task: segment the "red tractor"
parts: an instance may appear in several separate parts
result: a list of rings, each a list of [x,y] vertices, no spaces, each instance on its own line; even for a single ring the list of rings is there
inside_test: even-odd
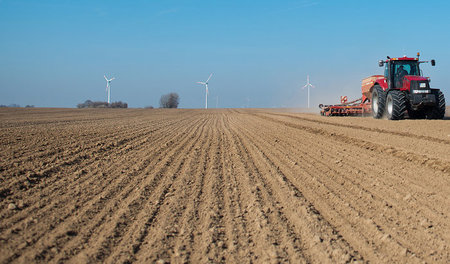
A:
[[[430,88],[430,77],[423,77],[419,66],[422,63],[428,63],[428,61],[419,61],[419,52],[416,58],[403,57],[399,58],[390,58],[388,55],[387,60],[379,60],[379,67],[385,67],[384,75],[374,75],[367,78],[362,81],[362,98],[348,103],[342,103],[339,105],[320,105],[322,115],[362,115],[371,112],[374,118],[381,118],[385,115],[389,120],[399,120],[404,118],[406,113],[411,118],[443,119],[445,114],[445,99],[443,93],[438,89]],[[435,67],[435,61],[431,59],[431,65]]]

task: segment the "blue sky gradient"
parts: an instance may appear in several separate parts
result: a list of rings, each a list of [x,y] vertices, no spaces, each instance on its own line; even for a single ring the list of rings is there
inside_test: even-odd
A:
[[[41,107],[73,107],[87,99],[106,101],[104,73],[117,78],[111,84],[111,101],[127,101],[130,107],[158,106],[161,94],[176,92],[180,95],[180,108],[204,108],[204,88],[195,82],[205,80],[211,72],[209,107],[305,107],[307,103],[307,92],[301,89],[308,74],[316,88],[311,91],[311,105],[338,102],[340,94],[354,99],[360,97],[360,81],[369,75],[382,73],[376,62],[388,56],[413,56],[420,50],[423,59],[436,59],[437,66],[423,65],[424,74],[431,77],[433,87],[441,88],[450,102],[450,81],[448,77],[450,70],[450,1],[365,1],[306,1],[138,1],[0,0],[0,104],[34,105]]]

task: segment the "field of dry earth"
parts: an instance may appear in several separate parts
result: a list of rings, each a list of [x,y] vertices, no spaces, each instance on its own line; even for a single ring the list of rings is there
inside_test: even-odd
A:
[[[322,117],[318,115],[259,109],[196,110],[126,109],[81,110],[75,109],[0,109],[0,263],[98,263],[163,262],[180,263],[277,263],[281,262],[304,263],[450,263],[450,120],[415,120],[391,121],[352,117]]]

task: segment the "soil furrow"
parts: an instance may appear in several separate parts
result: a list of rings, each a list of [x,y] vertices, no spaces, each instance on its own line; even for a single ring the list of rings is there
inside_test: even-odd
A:
[[[88,221],[93,224],[94,216],[104,205],[103,204],[107,201],[112,202],[115,200],[107,199],[114,197],[114,192],[120,191],[131,182],[131,178],[127,177],[121,177],[122,173],[132,176],[133,173],[129,174],[122,170],[131,166],[127,163],[119,162],[123,167],[122,169],[115,167],[110,168],[110,173],[106,172],[102,172],[99,176],[104,180],[100,181],[108,187],[105,191],[97,184],[95,189],[88,189],[92,195],[97,195],[94,200],[88,198],[90,196],[85,196],[85,199],[76,201],[79,206],[75,205],[74,209],[70,210],[65,218],[71,216],[79,219],[76,221],[82,223]],[[80,186],[74,186],[75,196],[80,195],[83,191],[86,194]],[[81,182],[77,184],[84,184],[89,187],[96,178],[92,177],[85,177],[90,180],[85,183]],[[30,246],[41,238],[36,236],[31,239]],[[34,229],[45,231],[48,228],[36,227]],[[79,218],[84,215],[90,220],[83,220]],[[50,207],[53,211],[57,204]],[[86,202],[87,202],[91,205],[86,208]],[[117,179],[119,181],[115,184],[111,185]],[[55,228],[54,224],[51,224],[51,229]],[[189,137],[186,132],[184,138]],[[62,219],[58,217],[60,221],[64,220],[64,215]],[[117,171],[123,171],[117,175]],[[43,218],[38,216],[35,219]],[[66,197],[70,199],[71,195]],[[110,176],[114,176],[111,180]],[[98,195],[99,193],[103,193],[102,195]],[[134,188],[134,185],[129,187]],[[59,228],[64,230],[64,227]],[[101,218],[99,221],[103,221]],[[68,221],[69,224],[72,221]],[[130,191],[126,194],[128,195]]]
[[[52,186],[52,190],[46,191],[42,189],[34,195],[39,195],[40,202],[45,202],[46,195],[54,195],[55,191],[61,193],[61,194],[65,193],[69,190],[78,188],[82,184],[85,179],[91,181],[96,179],[89,176],[87,172],[91,170],[88,166],[98,166],[95,161],[96,160],[89,160],[89,163],[82,165],[83,169],[81,170],[76,167],[71,168],[76,170],[72,171],[63,172],[67,175],[74,175],[73,183],[69,184],[66,180],[68,178],[63,178],[62,184],[64,184],[64,190],[58,189],[58,185],[55,185],[55,182],[48,182],[47,180],[48,186]],[[34,206],[27,201],[32,200],[32,196],[29,192],[26,199],[24,199],[24,203],[28,206],[23,210],[22,215],[27,215],[34,212],[29,210],[39,210],[35,207],[39,207],[40,212],[45,212],[45,208],[40,205]],[[50,209],[57,206],[58,203],[63,203],[63,201],[60,200],[56,201],[52,201],[46,207]],[[129,151],[126,148],[124,153],[120,153],[123,151],[121,149],[117,149],[118,157]],[[97,172],[103,174],[103,178],[109,173],[105,171],[101,172]],[[16,222],[19,220],[14,220],[12,221]],[[94,175],[96,168],[94,170]]]
[[[345,194],[349,191],[344,190],[338,191],[334,191],[328,188],[333,185],[340,187],[340,184],[336,184],[332,181],[328,181],[328,183],[321,182],[319,179],[321,177],[313,177],[314,174],[312,174],[307,176],[308,178],[317,180],[317,181],[328,190],[325,192],[329,194],[327,196],[333,195],[333,193],[338,194],[338,196],[340,196],[340,194]],[[396,222],[391,222],[393,217],[396,217],[396,215],[392,215],[391,210],[386,211],[386,209],[383,214],[381,214],[382,218],[385,218],[381,221],[379,216],[378,220],[374,219],[376,221],[380,221],[386,225],[386,224],[395,230],[399,228],[398,223]],[[395,235],[386,234],[385,231],[380,230],[377,224],[374,223],[376,231],[378,230],[378,231],[382,232],[381,237],[383,237],[383,243],[386,243],[386,241],[391,241]],[[292,153],[292,149],[290,152],[288,146],[292,146],[292,145],[295,141],[291,142],[293,143],[287,143],[285,144],[285,148],[281,147],[279,147],[279,151],[287,153],[280,156],[282,156],[286,155],[286,157],[289,157],[288,153]],[[392,203],[386,203],[384,199],[385,197],[384,197],[380,199],[379,207],[384,208],[382,207],[389,208],[387,209],[392,208]],[[399,238],[397,235],[397,239],[401,239],[399,245],[403,244],[403,248],[410,242],[411,238],[407,239]],[[359,213],[355,216],[356,218],[363,217],[365,215],[361,215],[360,212],[362,213],[365,208],[366,212],[368,207],[363,205],[358,212]],[[275,145],[273,145],[269,147],[265,147],[265,149],[276,149],[277,147],[276,145],[282,144],[283,143],[278,143]],[[285,164],[289,167],[296,167],[291,165],[295,162],[296,164],[297,162],[296,158],[295,160],[291,159],[291,164]],[[413,226],[417,225],[417,223],[411,222],[408,223],[404,225],[407,226]],[[359,199],[364,199],[367,197],[360,197],[360,195],[356,194],[352,197],[359,197]],[[368,231],[366,230],[367,226],[365,223],[365,229],[362,229],[361,232],[363,234]],[[419,247],[425,250],[426,250],[427,246],[428,245],[424,244]],[[371,203],[374,199],[373,195],[369,194],[369,198],[371,197],[370,201]],[[313,167],[318,168],[317,163],[321,162],[317,160],[313,163],[317,164]],[[336,199],[332,199],[332,197],[328,197],[327,201],[328,200],[333,201],[337,201]],[[368,221],[373,222],[373,220],[371,220],[373,216],[369,217],[371,218],[367,218]],[[347,204],[347,208],[349,205],[348,203],[352,203],[351,199],[349,199]],[[369,207],[369,209],[374,207],[373,202]],[[329,207],[331,208],[336,207],[336,204],[333,205]],[[403,206],[404,205],[400,205],[396,208],[402,208]],[[340,200],[342,200],[342,197],[336,197]],[[327,180],[327,178],[323,176],[322,180],[323,179]],[[333,173],[332,175],[331,173],[330,177],[334,177]],[[408,213],[415,213],[415,211],[412,211]],[[345,176],[345,171],[344,173],[340,173]],[[343,215],[350,214],[348,213],[344,213]],[[441,222],[441,223],[445,225],[445,222]],[[403,219],[404,222],[408,219]],[[385,235],[389,236],[385,238],[384,237]],[[304,185],[304,182],[300,183]],[[352,192],[352,189],[348,190]],[[444,244],[440,244],[441,247]],[[400,228],[399,232],[402,229]],[[439,243],[436,245],[439,246]],[[432,221],[436,223],[434,220]],[[439,223],[439,221],[436,222]],[[279,156],[281,155],[276,155]],[[401,212],[404,213],[406,212]],[[410,250],[409,248],[408,251]],[[416,254],[418,253],[417,251]]]
[[[195,151],[199,149],[205,142],[208,138],[205,129],[208,125],[206,119],[202,124],[193,126],[196,130],[196,137],[191,139],[189,146],[184,147],[180,152],[187,153],[181,159],[180,165],[177,167],[171,165],[165,174],[172,175],[172,179],[164,190],[162,195],[158,198],[157,210],[153,210],[151,205],[143,209],[141,215],[137,216],[136,224],[133,231],[129,232],[130,240],[124,237],[123,241],[128,244],[132,241],[130,249],[133,250],[123,253],[117,260],[112,255],[108,262],[115,262],[124,260],[135,260],[141,258],[143,254],[144,258],[151,257],[155,261],[161,258],[168,257],[169,252],[173,252],[173,242],[180,232],[180,222],[186,213],[186,209],[189,198],[192,194],[192,188],[186,188],[194,183],[191,178],[191,174],[195,167],[194,163],[196,158]],[[158,229],[165,230],[162,232],[157,232],[160,236],[153,236],[149,237],[148,234]],[[157,252],[149,256],[144,254],[149,252],[148,245],[155,246],[150,252]],[[148,212],[153,212],[149,216]]]
[[[257,162],[259,168],[264,169],[265,173],[259,173],[263,185],[271,197],[266,199],[275,200],[275,203],[280,204],[279,209],[279,216],[286,225],[289,232],[294,240],[299,242],[297,247],[302,249],[303,253],[308,257],[308,262],[314,262],[313,260],[322,254],[322,258],[330,259],[332,262],[341,261],[347,262],[351,261],[360,260],[359,254],[352,249],[347,242],[342,240],[337,233],[334,227],[327,222],[314,207],[292,183],[287,178],[282,172],[264,152],[260,148],[253,138],[248,137],[246,140],[248,143],[242,146],[247,146],[257,151],[247,150],[246,153],[259,153],[259,158],[253,157],[253,160]],[[326,243],[330,244],[332,250],[327,250]],[[243,131],[240,130],[242,136],[249,135]],[[298,215],[292,212],[301,211],[302,215]],[[279,201],[289,201],[288,205]],[[281,183],[288,186],[280,186]],[[303,219],[300,223],[297,219]],[[287,206],[290,210],[285,211]],[[277,190],[274,193],[273,189]]]
[[[401,158],[405,161],[415,163],[419,162],[426,166],[446,173],[450,172],[450,164],[445,161],[435,157],[430,157],[426,155],[422,154],[417,154],[413,152],[395,148],[396,147],[382,145],[382,144],[364,140],[360,138],[357,139],[343,134],[336,134],[328,131],[321,128],[316,128],[299,124],[290,123],[282,121],[276,119],[261,115],[260,117],[270,121],[274,121],[286,126],[308,131],[317,135],[325,136],[333,139],[337,141],[343,142],[349,144],[357,145],[363,148],[370,149],[384,155],[391,155],[396,157]]]
[[[295,119],[304,121],[313,122],[320,124],[346,128],[349,128],[371,132],[384,133],[382,134],[394,135],[412,139],[416,139],[429,141],[437,143],[450,145],[450,139],[445,139],[439,138],[426,135],[421,135],[410,133],[390,130],[374,127],[368,127],[348,124],[344,124],[324,121],[323,118],[318,119],[302,117],[290,114],[280,114],[270,113],[270,115],[277,116],[289,117]]]
[[[257,165],[258,161],[253,158],[249,153],[249,142],[243,139],[241,135],[242,131],[233,130],[240,149],[240,156],[244,159],[246,168],[250,171],[248,179],[251,186],[253,182],[253,187],[251,187],[251,191],[255,197],[256,202],[260,205],[257,212],[259,216],[257,222],[257,229],[268,229],[268,231],[263,231],[266,240],[272,241],[272,245],[265,252],[263,261],[302,261],[311,262],[310,256],[305,253],[305,249],[300,242],[302,240],[301,235],[295,232],[283,213],[283,205],[274,196],[272,189],[263,176],[271,171],[261,171],[261,167]],[[250,210],[255,210],[254,206],[250,204]]]
[[[103,261],[111,254],[116,246],[121,243],[124,236],[133,226],[130,222],[136,220],[142,214],[147,215],[148,219],[144,226],[148,227],[158,214],[161,206],[165,199],[172,182],[178,175],[174,174],[169,178],[166,174],[170,169],[174,167],[179,169],[183,166],[185,157],[181,156],[182,150],[185,150],[188,146],[192,146],[192,142],[199,138],[195,129],[185,136],[175,146],[168,148],[168,153],[159,153],[158,161],[154,166],[150,165],[145,168],[140,174],[144,178],[132,185],[130,191],[126,193],[126,197],[121,198],[122,203],[114,206],[119,208],[110,219],[101,225],[96,232],[102,238],[95,240],[87,240],[88,245],[92,243],[92,247],[87,249],[83,252],[78,253],[78,256],[84,256],[88,258],[95,258],[96,261]],[[135,244],[133,251],[138,251]],[[148,206],[152,207],[144,210]],[[197,121],[192,124],[196,125]],[[190,130],[189,126],[186,130]]]
[[[284,263],[450,263],[450,257],[450,161],[448,156],[450,143],[450,122],[446,120],[407,120],[396,122],[366,118],[329,118],[277,109],[0,109],[0,216],[0,263]]]

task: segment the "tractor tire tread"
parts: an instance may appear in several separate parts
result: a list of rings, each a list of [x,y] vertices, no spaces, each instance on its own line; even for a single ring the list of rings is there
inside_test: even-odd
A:
[[[397,90],[393,90],[389,92],[388,96],[392,96],[393,105],[392,114],[387,113],[390,120],[400,120],[404,118],[404,114],[406,110],[407,106],[406,101],[406,96],[404,92]]]
[[[443,95],[442,91],[439,91],[437,97],[437,105],[431,110],[430,119],[443,119],[445,115],[445,113],[446,107],[444,93]]]
[[[377,119],[379,119],[383,117],[385,109],[386,97],[385,93],[381,87],[382,86],[376,85],[375,85],[373,89],[372,96],[372,107],[373,117]],[[373,102],[373,96],[377,94],[378,100],[377,99],[378,104],[377,111],[374,111]]]

